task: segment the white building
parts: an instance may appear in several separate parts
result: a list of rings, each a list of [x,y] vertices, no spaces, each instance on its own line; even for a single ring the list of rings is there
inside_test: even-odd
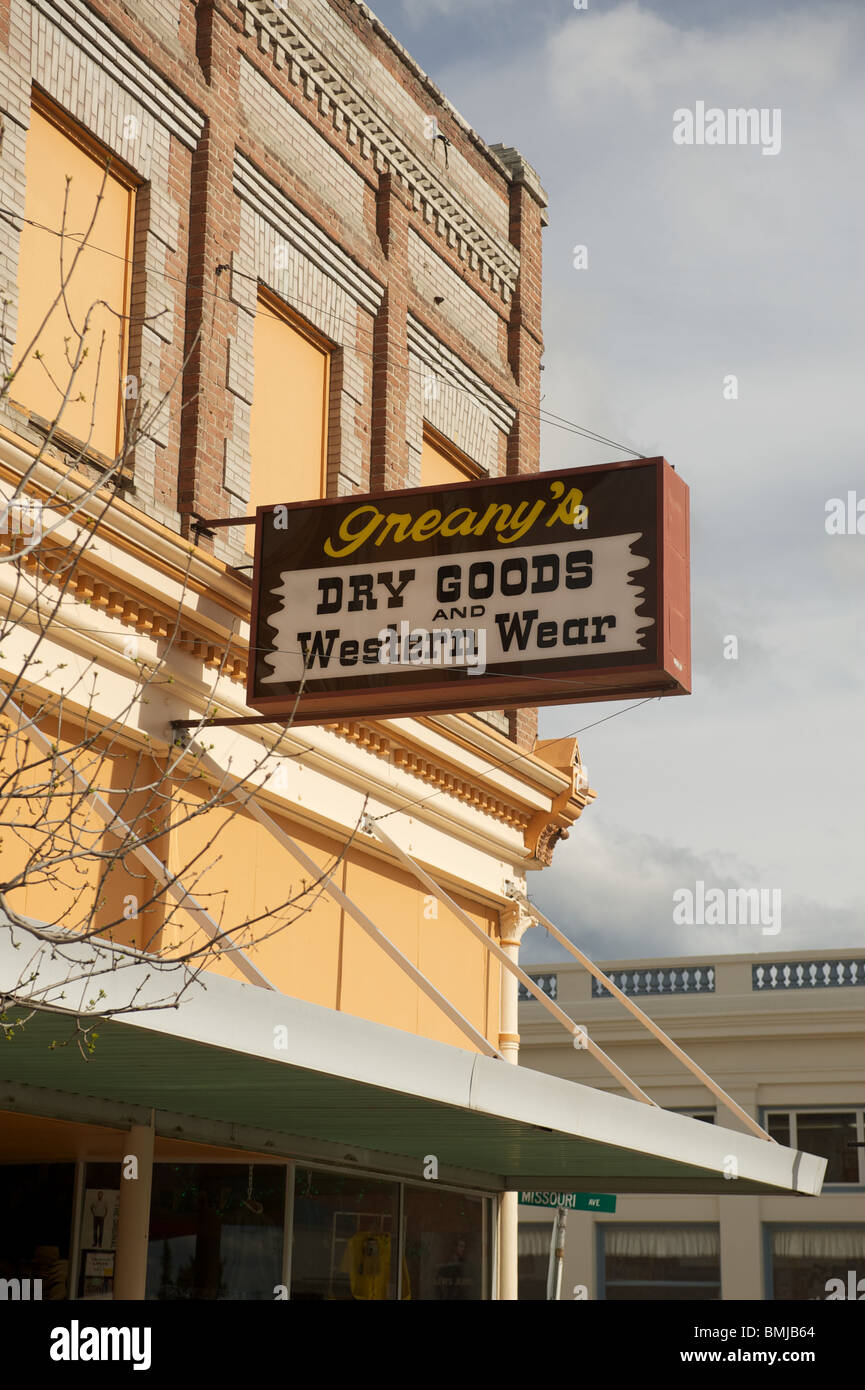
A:
[[[590,1299],[649,1299],[802,1300],[844,1296],[865,1274],[865,951],[622,960],[602,966],[609,977],[780,1143],[825,1157],[829,1162],[821,1196],[737,1195],[737,1178],[729,1177],[729,1195],[619,1193],[615,1214],[568,1213],[562,1297],[581,1287]],[[661,1107],[736,1130],[740,1123],[650,1033],[576,963],[525,968]],[[585,1050],[577,1050],[524,990],[519,1012],[522,1064],[616,1093],[616,1085]],[[520,1298],[545,1298],[552,1213],[523,1205],[520,1209]]]

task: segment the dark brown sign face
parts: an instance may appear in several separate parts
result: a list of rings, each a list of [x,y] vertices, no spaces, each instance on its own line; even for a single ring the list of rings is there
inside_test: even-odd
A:
[[[688,488],[662,458],[573,470],[299,504],[271,505],[257,510],[254,595],[247,703],[275,719],[292,717],[295,723],[321,723],[352,715],[373,717],[567,703],[690,691]]]

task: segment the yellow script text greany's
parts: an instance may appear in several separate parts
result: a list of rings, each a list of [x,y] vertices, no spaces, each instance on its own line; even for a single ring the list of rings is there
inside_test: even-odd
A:
[[[340,524],[336,541],[330,536],[324,543],[324,552],[335,559],[347,556],[369,541],[380,547],[389,537],[399,544],[410,542],[421,544],[434,536],[484,536],[492,525],[498,542],[507,545],[519,540],[549,511],[545,524],[548,528],[559,520],[572,527],[578,518],[583,495],[581,490],[572,487],[565,495],[564,485],[558,479],[550,484],[550,499],[540,499],[533,504],[523,501],[515,506],[506,503],[490,504],[482,513],[467,507],[459,507],[443,516],[439,510],[431,509],[416,517],[408,513],[384,513],[375,504],[362,504],[346,515]]]

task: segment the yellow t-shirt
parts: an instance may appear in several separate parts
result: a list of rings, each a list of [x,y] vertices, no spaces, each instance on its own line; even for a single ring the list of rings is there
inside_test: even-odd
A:
[[[357,1300],[370,1301],[387,1301],[390,1281],[391,1255],[391,1237],[389,1233],[378,1231],[359,1231],[348,1242],[342,1261],[342,1270],[349,1275],[352,1297]],[[410,1299],[408,1272],[403,1262],[403,1299]]]

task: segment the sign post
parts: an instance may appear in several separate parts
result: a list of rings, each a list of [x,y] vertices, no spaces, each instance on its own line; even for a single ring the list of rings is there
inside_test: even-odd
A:
[[[377,718],[688,693],[690,689],[689,488],[661,457],[562,471],[259,508],[256,515],[255,569],[247,703],[265,717],[307,725],[352,717]]]
[[[567,1214],[567,1208],[559,1205],[552,1231],[547,1287],[547,1301],[560,1301],[561,1293]]]

